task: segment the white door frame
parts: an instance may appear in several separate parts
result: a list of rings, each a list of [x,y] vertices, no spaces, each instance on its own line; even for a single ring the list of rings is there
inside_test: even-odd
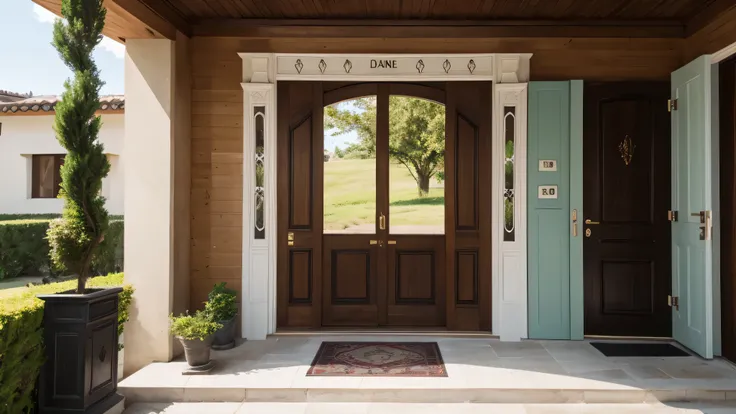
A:
[[[492,187],[492,320],[493,332],[503,340],[516,341],[527,337],[527,308],[526,181],[527,91],[531,54],[298,54],[240,53],[243,63],[244,114],[243,125],[244,158],[243,169],[242,336],[251,340],[260,340],[276,332],[276,299],[277,235],[276,192],[277,116],[276,93],[279,80],[364,81],[424,82],[431,81],[493,81],[492,132],[492,183],[486,183]],[[516,107],[514,164],[515,229],[516,241],[503,242],[504,131],[502,122],[504,107]],[[264,151],[263,158],[265,177],[263,190],[265,236],[257,240],[254,228],[256,209],[255,158],[255,123],[254,110],[258,106],[265,110]]]

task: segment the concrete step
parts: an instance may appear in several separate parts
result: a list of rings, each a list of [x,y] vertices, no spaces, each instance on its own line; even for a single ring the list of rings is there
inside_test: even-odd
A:
[[[705,403],[641,404],[422,404],[400,403],[136,403],[126,409],[125,414],[337,414],[509,414],[660,414],[693,414],[697,413],[714,414],[736,413],[736,405]]]
[[[715,402],[736,401],[736,392],[716,389],[650,389],[613,388],[571,389],[537,388],[517,389],[483,388],[383,388],[379,389],[357,388],[262,388],[208,387],[158,387],[154,386],[144,387],[119,386],[119,391],[130,404],[138,402],[261,402],[268,403],[279,402],[302,403],[430,403],[448,404],[459,403],[506,404],[635,404],[665,402]]]

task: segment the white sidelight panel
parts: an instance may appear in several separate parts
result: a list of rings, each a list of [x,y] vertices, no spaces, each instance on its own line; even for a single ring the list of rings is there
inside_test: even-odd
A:
[[[492,160],[493,166],[492,200],[493,210],[492,268],[493,276],[493,332],[505,341],[516,341],[527,337],[527,257],[526,220],[527,148],[527,83],[494,83]]]

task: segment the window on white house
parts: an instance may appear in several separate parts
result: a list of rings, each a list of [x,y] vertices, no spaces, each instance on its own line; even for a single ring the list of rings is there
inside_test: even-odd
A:
[[[32,155],[32,179],[31,198],[57,198],[59,191],[61,182],[60,169],[63,164],[65,155],[61,154],[55,154],[51,155]]]

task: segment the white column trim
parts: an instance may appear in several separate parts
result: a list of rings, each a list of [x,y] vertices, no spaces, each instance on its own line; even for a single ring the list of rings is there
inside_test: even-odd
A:
[[[276,175],[276,84],[267,82],[272,79],[270,69],[272,60],[269,55],[260,54],[253,56],[242,56],[244,60],[243,70],[244,80],[251,80],[241,84],[244,92],[243,133],[243,182],[242,283],[241,330],[243,338],[260,341],[275,332],[276,320],[276,239],[277,232]],[[254,111],[255,107],[263,107],[265,112],[264,123],[264,216],[265,234],[264,239],[256,239],[255,224],[255,165],[255,120]]]
[[[492,198],[493,211],[492,224],[492,254],[493,298],[492,315],[493,333],[497,335],[504,341],[517,341],[528,336],[527,285],[527,173],[527,83],[494,84],[492,161],[493,169]],[[504,180],[505,148],[504,107],[515,107],[514,193],[515,241],[511,242],[504,241]]]

